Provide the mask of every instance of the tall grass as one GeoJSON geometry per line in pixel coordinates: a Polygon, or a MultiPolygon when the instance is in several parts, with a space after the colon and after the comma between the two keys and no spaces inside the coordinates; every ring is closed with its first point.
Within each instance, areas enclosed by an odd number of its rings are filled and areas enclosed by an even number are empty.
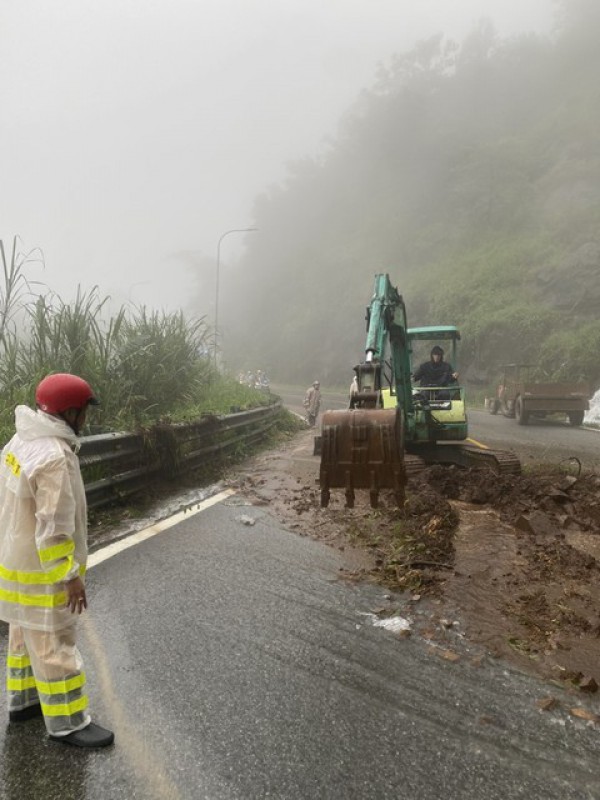
{"type": "Polygon", "coordinates": [[[42,377],[52,372],[72,372],[90,381],[102,404],[90,417],[96,429],[132,429],[166,419],[189,419],[203,411],[227,412],[232,404],[257,405],[261,394],[244,388],[217,373],[209,356],[212,333],[204,319],[187,320],[181,312],[169,313],[125,306],[109,316],[106,311],[108,297],[101,298],[96,287],[87,292],[78,288],[75,300],[68,304],[52,293],[35,297],[23,273],[27,257],[19,256],[16,240],[9,260],[0,239],[4,287],[0,287],[0,443],[6,441],[13,432],[13,413],[15,405],[22,403],[34,406],[35,388],[42,377]]]}

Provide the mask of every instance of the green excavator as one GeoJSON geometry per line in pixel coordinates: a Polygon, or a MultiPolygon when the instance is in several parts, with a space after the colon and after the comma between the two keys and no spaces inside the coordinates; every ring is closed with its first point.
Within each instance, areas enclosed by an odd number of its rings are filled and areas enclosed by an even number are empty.
{"type": "Polygon", "coordinates": [[[368,489],[372,507],[377,507],[380,489],[392,489],[399,506],[404,504],[407,473],[428,464],[455,464],[463,467],[487,465],[496,473],[520,473],[520,464],[514,453],[483,448],[467,442],[468,432],[464,388],[456,383],[443,387],[415,387],[412,380],[414,352],[425,342],[451,343],[451,363],[456,364],[457,346],[460,336],[458,329],[452,326],[408,328],[404,300],[386,274],[376,274],[372,300],[366,313],[367,333],[364,361],[355,366],[358,388],[351,398],[349,411],[326,411],[322,419],[322,433],[317,448],[321,455],[320,473],[321,505],[328,506],[331,488],[345,488],[346,506],[353,507],[356,489],[368,489]]]}

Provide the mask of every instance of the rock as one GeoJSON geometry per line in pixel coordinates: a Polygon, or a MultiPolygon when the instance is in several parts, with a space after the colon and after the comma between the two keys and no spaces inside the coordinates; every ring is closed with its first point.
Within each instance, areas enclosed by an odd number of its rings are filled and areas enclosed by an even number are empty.
{"type": "Polygon", "coordinates": [[[453,651],[449,650],[444,650],[440,652],[440,656],[444,659],[451,662],[456,662],[460,660],[460,655],[453,651]]]}
{"type": "Polygon", "coordinates": [[[514,525],[521,530],[540,536],[551,536],[556,534],[556,525],[550,517],[542,511],[532,511],[529,515],[521,514],[514,525]]]}
{"type": "Polygon", "coordinates": [[[595,713],[591,712],[586,709],[579,707],[569,709],[569,712],[571,715],[584,720],[593,722],[597,724],[600,719],[595,713]]]}
{"type": "Polygon", "coordinates": [[[592,676],[584,676],[579,683],[579,690],[590,693],[595,693],[598,689],[598,684],[592,676]]]}
{"type": "Polygon", "coordinates": [[[517,519],[515,523],[515,527],[521,530],[528,532],[533,532],[533,529],[530,523],[529,517],[522,513],[517,519]]]}
{"type": "Polygon", "coordinates": [[[536,706],[541,710],[545,711],[549,711],[555,709],[559,704],[558,700],[555,697],[549,696],[536,701],[536,706]]]}
{"type": "Polygon", "coordinates": [[[574,484],[578,482],[578,478],[574,476],[566,475],[561,483],[560,488],[563,492],[568,491],[574,484]]]}
{"type": "Polygon", "coordinates": [[[557,512],[557,505],[553,498],[546,496],[539,502],[539,507],[545,511],[551,514],[557,512]]]}
{"type": "Polygon", "coordinates": [[[548,492],[547,497],[552,499],[553,501],[560,502],[566,502],[570,499],[568,494],[564,491],[555,487],[548,492]]]}
{"type": "Polygon", "coordinates": [[[579,530],[580,528],[575,519],[571,515],[567,514],[560,514],[557,518],[561,528],[571,530],[579,530]]]}

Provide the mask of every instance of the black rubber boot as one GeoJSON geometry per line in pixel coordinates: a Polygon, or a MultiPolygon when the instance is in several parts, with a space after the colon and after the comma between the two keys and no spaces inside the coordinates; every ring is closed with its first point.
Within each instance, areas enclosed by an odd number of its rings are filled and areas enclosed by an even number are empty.
{"type": "Polygon", "coordinates": [[[64,744],[82,748],[99,748],[111,745],[114,741],[114,733],[92,722],[88,726],[65,736],[56,736],[50,735],[51,740],[64,744]]]}
{"type": "Polygon", "coordinates": [[[42,717],[42,712],[40,704],[38,703],[22,709],[9,712],[9,718],[10,722],[21,722],[36,718],[42,717]]]}

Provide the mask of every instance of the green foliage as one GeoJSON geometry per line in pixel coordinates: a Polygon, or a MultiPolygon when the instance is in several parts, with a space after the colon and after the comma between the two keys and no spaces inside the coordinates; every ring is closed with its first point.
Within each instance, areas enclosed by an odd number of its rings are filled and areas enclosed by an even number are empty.
{"type": "Polygon", "coordinates": [[[218,414],[230,413],[232,407],[245,408],[269,403],[269,396],[240,385],[231,378],[218,373],[208,356],[211,333],[203,319],[188,321],[181,314],[122,308],[107,319],[103,316],[108,298],[100,298],[96,288],[86,293],[78,289],[74,302],[67,303],[53,294],[35,298],[30,292],[25,275],[27,257],[20,255],[15,242],[11,259],[7,261],[1,240],[0,255],[4,268],[4,287],[0,286],[0,438],[4,442],[14,433],[14,407],[22,403],[34,407],[35,388],[43,376],[55,372],[73,372],[89,381],[102,404],[88,416],[94,430],[134,429],[166,420],[191,420],[207,412],[218,414]]]}
{"type": "Polygon", "coordinates": [[[542,366],[554,380],[589,381],[593,389],[600,389],[600,320],[594,320],[573,328],[554,332],[541,346],[540,362],[542,366]]]}
{"type": "Polygon", "coordinates": [[[583,343],[600,303],[600,106],[597,86],[600,52],[596,42],[600,11],[594,0],[561,1],[558,32],[551,39],[528,35],[501,41],[487,22],[479,24],[461,46],[437,36],[393,57],[344,118],[339,135],[320,159],[295,163],[286,184],[262,196],[256,204],[256,227],[271,234],[249,241],[248,255],[232,285],[228,345],[240,364],[261,362],[276,380],[310,382],[317,373],[325,383],[344,383],[364,348],[363,308],[368,304],[373,273],[388,272],[407,302],[409,324],[458,324],[463,334],[461,373],[486,372],[490,380],[501,363],[528,360],[560,374],[582,374],[593,380],[596,373],[583,343]],[[597,245],[597,253],[589,257],[590,245],[597,245]]]}
{"type": "Polygon", "coordinates": [[[117,416],[120,407],[125,406],[139,422],[149,417],[158,418],[182,404],[191,405],[203,394],[203,387],[208,385],[213,370],[209,360],[199,355],[204,351],[207,339],[206,325],[203,320],[188,322],[181,312],[168,314],[140,308],[130,316],[124,317],[119,326],[119,334],[115,339],[114,377],[119,385],[119,406],[110,397],[109,402],[113,414],[117,416]]]}

